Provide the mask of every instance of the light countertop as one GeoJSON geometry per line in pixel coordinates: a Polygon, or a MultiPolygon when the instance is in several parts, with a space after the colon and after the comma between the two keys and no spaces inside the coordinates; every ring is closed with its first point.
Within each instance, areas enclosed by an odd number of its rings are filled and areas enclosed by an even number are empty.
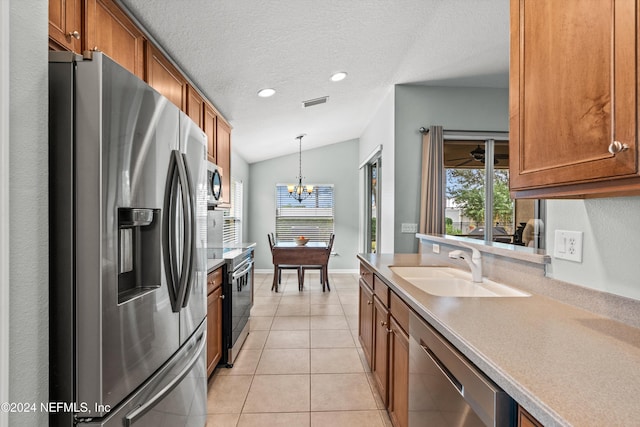
{"type": "Polygon", "coordinates": [[[540,295],[521,298],[462,298],[433,296],[420,290],[391,271],[390,265],[421,265],[421,257],[417,254],[362,254],[357,257],[383,278],[389,287],[497,384],[546,426],[623,426],[640,425],[640,406],[637,402],[640,395],[640,329],[589,312],[540,295]]]}

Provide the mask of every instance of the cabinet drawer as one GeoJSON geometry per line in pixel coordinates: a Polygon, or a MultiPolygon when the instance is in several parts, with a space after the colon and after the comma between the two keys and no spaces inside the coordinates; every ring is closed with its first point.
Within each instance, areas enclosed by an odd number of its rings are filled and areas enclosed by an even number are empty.
{"type": "Polygon", "coordinates": [[[217,288],[221,286],[223,281],[223,268],[221,267],[208,274],[207,279],[207,294],[211,293],[217,288]]]}
{"type": "Polygon", "coordinates": [[[373,289],[373,273],[362,264],[360,264],[360,276],[363,281],[367,284],[369,288],[373,289]]]}
{"type": "Polygon", "coordinates": [[[396,320],[399,326],[403,329],[406,334],[409,330],[409,317],[410,309],[407,304],[398,297],[395,293],[391,291],[390,294],[390,310],[391,314],[396,320]]]}
{"type": "Polygon", "coordinates": [[[390,292],[388,286],[379,278],[374,274],[373,277],[373,286],[374,294],[378,297],[385,307],[389,307],[389,294],[390,292]]]}

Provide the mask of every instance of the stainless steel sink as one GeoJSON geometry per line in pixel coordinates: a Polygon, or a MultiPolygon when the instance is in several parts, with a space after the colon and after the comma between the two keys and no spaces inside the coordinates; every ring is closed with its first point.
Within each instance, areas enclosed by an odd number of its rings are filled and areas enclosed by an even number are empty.
{"type": "Polygon", "coordinates": [[[484,278],[481,284],[472,282],[470,273],[457,269],[445,267],[415,267],[391,266],[390,269],[405,280],[421,290],[435,296],[454,297],[527,297],[531,295],[502,284],[484,278]]]}

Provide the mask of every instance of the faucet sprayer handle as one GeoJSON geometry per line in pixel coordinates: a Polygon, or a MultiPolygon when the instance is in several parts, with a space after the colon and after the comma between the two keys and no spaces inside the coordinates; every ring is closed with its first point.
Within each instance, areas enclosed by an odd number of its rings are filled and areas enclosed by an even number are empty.
{"type": "Polygon", "coordinates": [[[460,259],[460,258],[464,259],[464,252],[460,250],[454,250],[448,253],[449,258],[456,259],[460,259]]]}

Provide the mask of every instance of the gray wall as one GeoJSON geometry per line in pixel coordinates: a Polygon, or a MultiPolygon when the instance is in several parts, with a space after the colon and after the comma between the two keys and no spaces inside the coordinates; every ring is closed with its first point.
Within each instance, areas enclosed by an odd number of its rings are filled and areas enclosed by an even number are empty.
{"type": "Polygon", "coordinates": [[[640,197],[624,197],[583,200],[547,200],[547,222],[545,231],[547,242],[547,253],[553,254],[555,230],[583,231],[583,259],[581,263],[554,258],[551,265],[547,268],[547,275],[556,279],[640,300],[640,226],[638,221],[640,209],[640,197]]]}
{"type": "Polygon", "coordinates": [[[400,233],[402,223],[419,223],[419,210],[422,136],[418,130],[421,126],[440,125],[449,130],[482,130],[505,131],[509,129],[508,89],[435,87],[415,85],[397,85],[395,93],[395,175],[395,208],[394,231],[395,240],[394,249],[395,253],[418,252],[418,243],[414,233],[400,233]]]}
{"type": "MultiPolygon", "coordinates": [[[[9,398],[11,402],[48,402],[48,188],[47,184],[48,168],[48,5],[46,1],[36,0],[10,0],[10,145],[9,149],[10,165],[9,201],[10,205],[10,283],[1,286],[10,286],[9,398]]],[[[21,414],[15,413],[9,415],[9,426],[47,426],[47,413],[38,412],[21,414]]]]}
{"type": "MultiPolygon", "coordinates": [[[[382,145],[382,165],[379,180],[381,184],[381,200],[379,200],[381,211],[381,218],[377,224],[380,234],[380,240],[377,244],[378,251],[382,253],[392,253],[394,249],[394,216],[395,202],[394,198],[395,164],[394,116],[395,104],[395,90],[391,87],[388,94],[383,100],[361,136],[360,141],[358,166],[365,161],[378,146],[382,145]]],[[[364,195],[360,200],[361,223],[364,223],[364,195]]],[[[362,177],[362,190],[364,190],[364,173],[361,173],[362,177]]]]}
{"type": "Polygon", "coordinates": [[[248,188],[250,171],[249,164],[234,150],[232,144],[231,165],[231,177],[236,180],[243,182],[243,202],[244,216],[242,224],[242,234],[244,242],[249,241],[249,223],[248,219],[249,195],[248,188]]]}
{"type": "MultiPolygon", "coordinates": [[[[305,184],[334,184],[335,220],[335,232],[334,251],[339,255],[330,259],[330,269],[347,270],[354,270],[358,267],[356,258],[358,237],[358,140],[351,140],[302,152],[302,170],[305,184]]],[[[256,252],[256,269],[272,269],[271,257],[266,234],[275,231],[275,185],[293,182],[298,175],[298,153],[250,164],[248,217],[249,225],[249,240],[257,242],[256,252]]]]}

